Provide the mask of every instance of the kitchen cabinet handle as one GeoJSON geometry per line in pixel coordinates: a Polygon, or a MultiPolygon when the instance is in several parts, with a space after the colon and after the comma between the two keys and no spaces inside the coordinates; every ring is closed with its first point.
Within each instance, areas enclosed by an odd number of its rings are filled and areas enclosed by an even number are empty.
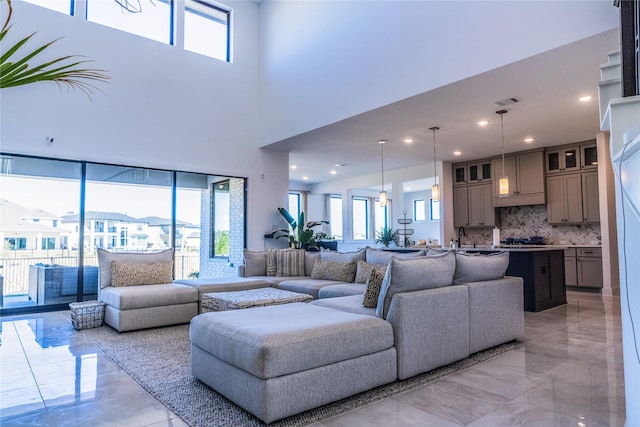
{"type": "Polygon", "coordinates": [[[594,254],[594,252],[592,251],[583,251],[584,254],[594,254]]]}

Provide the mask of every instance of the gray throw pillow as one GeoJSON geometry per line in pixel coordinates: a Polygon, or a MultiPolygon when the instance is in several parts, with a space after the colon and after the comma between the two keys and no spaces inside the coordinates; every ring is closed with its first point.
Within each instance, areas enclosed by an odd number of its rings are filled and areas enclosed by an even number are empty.
{"type": "Polygon", "coordinates": [[[312,252],[306,251],[305,256],[305,276],[311,276],[313,269],[314,266],[317,260],[320,259],[320,255],[322,255],[318,252],[312,252]]]}
{"type": "Polygon", "coordinates": [[[419,257],[404,259],[392,258],[387,269],[378,300],[376,310],[376,316],[386,319],[393,294],[404,292],[428,289],[452,285],[455,268],[455,255],[452,251],[438,256],[419,257]]]}
{"type": "Polygon", "coordinates": [[[321,254],[321,259],[324,261],[341,262],[345,262],[354,261],[354,264],[359,259],[365,261],[365,248],[355,252],[340,252],[322,249],[321,254]]]}
{"type": "Polygon", "coordinates": [[[346,262],[341,262],[325,261],[318,259],[315,264],[311,276],[312,279],[330,280],[347,283],[351,283],[354,281],[356,270],[356,264],[354,261],[346,262]]]}
{"type": "Polygon", "coordinates": [[[456,253],[456,266],[453,280],[453,284],[458,284],[494,280],[503,278],[509,263],[509,252],[499,252],[490,255],[456,253]]]}
{"type": "MultiPolygon", "coordinates": [[[[357,260],[357,266],[355,278],[355,283],[362,283],[366,284],[372,271],[377,265],[366,262],[362,260],[357,260]]],[[[386,263],[385,266],[386,268],[386,263]]]]}
{"type": "Polygon", "coordinates": [[[378,299],[382,284],[387,268],[386,266],[381,266],[379,265],[374,267],[371,271],[369,276],[367,280],[367,287],[364,295],[363,306],[369,308],[376,308],[378,299]]]}
{"type": "Polygon", "coordinates": [[[245,277],[258,276],[265,276],[267,268],[266,255],[266,251],[255,252],[243,249],[244,260],[245,266],[245,277]]]}
{"type": "Polygon", "coordinates": [[[119,261],[131,263],[154,263],[168,261],[173,261],[174,249],[172,248],[158,252],[150,253],[135,253],[121,252],[117,253],[98,248],[97,250],[99,269],[99,285],[101,289],[111,285],[111,265],[112,261],[119,261]]]}
{"type": "Polygon", "coordinates": [[[401,252],[387,251],[379,249],[367,247],[366,250],[366,262],[373,264],[388,266],[389,262],[392,257],[401,258],[410,258],[418,256],[424,256],[426,251],[422,250],[407,252],[401,252]]]}

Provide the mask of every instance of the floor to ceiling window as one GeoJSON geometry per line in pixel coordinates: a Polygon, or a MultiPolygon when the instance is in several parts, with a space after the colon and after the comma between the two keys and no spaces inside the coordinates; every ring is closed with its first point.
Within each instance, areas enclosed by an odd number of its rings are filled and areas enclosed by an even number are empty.
{"type": "Polygon", "coordinates": [[[3,314],[17,311],[67,307],[68,302],[97,299],[98,273],[97,249],[121,252],[151,252],[175,248],[174,275],[175,279],[228,276],[237,271],[236,263],[242,262],[242,250],[246,245],[246,179],[233,177],[59,160],[0,154],[0,240],[3,245],[0,254],[1,297],[0,304],[3,314]],[[218,188],[223,182],[223,192],[218,188]]]}

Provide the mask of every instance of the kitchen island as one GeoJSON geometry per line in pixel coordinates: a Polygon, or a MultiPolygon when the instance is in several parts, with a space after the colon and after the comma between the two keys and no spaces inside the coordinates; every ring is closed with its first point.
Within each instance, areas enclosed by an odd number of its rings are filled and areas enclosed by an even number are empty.
{"type": "Polygon", "coordinates": [[[512,247],[461,247],[459,251],[487,253],[506,251],[510,253],[509,265],[506,271],[506,275],[522,277],[524,282],[524,311],[539,312],[559,305],[566,304],[566,292],[564,264],[564,252],[565,246],[525,245],[512,247]]]}

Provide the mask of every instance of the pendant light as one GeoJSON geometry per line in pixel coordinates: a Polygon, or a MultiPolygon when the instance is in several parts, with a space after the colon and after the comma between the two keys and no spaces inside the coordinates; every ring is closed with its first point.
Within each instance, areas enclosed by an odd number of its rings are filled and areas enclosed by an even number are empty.
{"type": "Polygon", "coordinates": [[[388,141],[384,140],[379,140],[378,143],[380,144],[381,148],[381,190],[379,196],[380,207],[385,207],[387,203],[387,196],[384,185],[384,159],[383,150],[384,144],[388,141]]]}
{"type": "Polygon", "coordinates": [[[509,185],[509,179],[507,175],[506,177],[505,170],[504,136],[503,115],[507,113],[507,110],[500,110],[495,112],[500,115],[501,123],[501,140],[502,162],[502,176],[499,180],[499,196],[504,197],[509,196],[510,192],[509,185]]]}
{"type": "Polygon", "coordinates": [[[434,175],[434,184],[432,187],[432,196],[431,194],[432,201],[436,202],[440,200],[440,191],[438,183],[438,179],[436,159],[436,130],[439,130],[439,127],[432,127],[428,129],[433,131],[433,153],[434,175]]]}

